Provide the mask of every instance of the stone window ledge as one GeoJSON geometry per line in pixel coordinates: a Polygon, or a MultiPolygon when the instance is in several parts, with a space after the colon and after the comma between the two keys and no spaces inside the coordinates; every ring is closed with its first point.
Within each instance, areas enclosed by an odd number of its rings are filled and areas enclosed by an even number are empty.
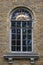
{"type": "Polygon", "coordinates": [[[34,64],[36,59],[37,61],[39,57],[40,56],[36,53],[8,53],[4,55],[4,57],[7,61],[8,60],[9,63],[13,63],[13,60],[23,59],[27,59],[30,60],[31,65],[32,64],[34,64]]]}

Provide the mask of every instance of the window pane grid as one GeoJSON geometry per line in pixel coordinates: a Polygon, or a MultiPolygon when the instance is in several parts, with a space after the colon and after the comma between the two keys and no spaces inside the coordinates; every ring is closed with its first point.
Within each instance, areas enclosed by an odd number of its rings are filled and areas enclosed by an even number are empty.
{"type": "Polygon", "coordinates": [[[12,51],[21,51],[21,48],[22,48],[22,51],[31,51],[32,49],[31,49],[32,42],[31,43],[27,41],[29,41],[32,40],[32,37],[31,37],[32,36],[32,27],[31,24],[29,22],[23,22],[23,21],[20,22],[20,21],[19,22],[16,21],[15,24],[12,23],[12,51]],[[21,38],[23,39],[21,40],[21,38]],[[22,26],[21,23],[22,23],[22,26]],[[21,30],[23,30],[21,31],[21,30]],[[21,44],[23,44],[21,45],[21,44]],[[16,25],[16,26],[15,25],[16,25]],[[30,25],[30,26],[29,26],[30,25]],[[22,37],[21,36],[22,36],[22,37]],[[22,43],[21,43],[22,42],[22,43]],[[22,47],[21,46],[22,46],[22,47]],[[13,49],[14,48],[14,49],[13,49]]]}

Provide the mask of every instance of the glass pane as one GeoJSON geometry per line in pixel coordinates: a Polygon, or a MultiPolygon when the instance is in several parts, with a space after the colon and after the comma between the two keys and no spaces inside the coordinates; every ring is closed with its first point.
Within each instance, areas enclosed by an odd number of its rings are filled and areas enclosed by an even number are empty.
{"type": "Polygon", "coordinates": [[[30,32],[30,35],[32,31],[30,30],[32,29],[27,29],[27,33],[29,34],[30,32]]]}
{"type": "Polygon", "coordinates": [[[26,51],[26,45],[23,45],[23,51],[26,51]]]}
{"type": "Polygon", "coordinates": [[[11,51],[13,51],[17,50],[16,49],[15,45],[14,47],[13,45],[11,49],[13,50],[11,51]]]}
{"type": "Polygon", "coordinates": [[[12,45],[16,45],[16,40],[12,40],[12,45]]]}
{"type": "Polygon", "coordinates": [[[31,29],[32,25],[32,22],[30,21],[31,22],[27,22],[27,27],[30,27],[31,29]]]}
{"type": "Polygon", "coordinates": [[[17,40],[17,45],[20,45],[21,43],[21,41],[19,40],[17,40]]]}
{"type": "Polygon", "coordinates": [[[26,40],[23,40],[23,45],[26,45],[26,40]]]}
{"type": "Polygon", "coordinates": [[[16,29],[12,28],[12,33],[16,33],[16,29]]]}
{"type": "Polygon", "coordinates": [[[24,32],[22,33],[26,33],[26,29],[21,30],[24,32]]]}
{"type": "Polygon", "coordinates": [[[22,27],[26,27],[26,22],[22,22],[22,27]]]}
{"type": "Polygon", "coordinates": [[[21,27],[21,22],[18,21],[17,23],[17,27],[21,27]]]}
{"type": "Polygon", "coordinates": [[[12,51],[20,51],[20,49],[21,51],[20,46],[12,46],[12,51]]]}
{"type": "Polygon", "coordinates": [[[27,35],[28,39],[31,39],[31,35],[27,35]]]}
{"type": "Polygon", "coordinates": [[[14,34],[12,34],[12,39],[16,39],[16,35],[14,34]]]}
{"type": "Polygon", "coordinates": [[[21,36],[17,34],[17,39],[20,39],[21,37],[21,36]]]}
{"type": "Polygon", "coordinates": [[[32,51],[32,47],[30,46],[28,46],[28,51],[32,51]]]}
{"type": "Polygon", "coordinates": [[[31,45],[32,44],[32,40],[27,40],[27,45],[31,45]]]}
{"type": "Polygon", "coordinates": [[[17,27],[16,26],[16,22],[15,21],[11,21],[11,26],[17,27]]]}
{"type": "Polygon", "coordinates": [[[19,29],[17,29],[17,34],[21,32],[21,30],[19,29]]]}
{"type": "Polygon", "coordinates": [[[17,40],[17,51],[20,51],[21,49],[21,41],[19,40],[17,40]]]}
{"type": "Polygon", "coordinates": [[[20,51],[21,49],[20,45],[17,45],[17,51],[20,51]]]}
{"type": "Polygon", "coordinates": [[[26,39],[26,35],[23,35],[23,39],[26,39]]]}

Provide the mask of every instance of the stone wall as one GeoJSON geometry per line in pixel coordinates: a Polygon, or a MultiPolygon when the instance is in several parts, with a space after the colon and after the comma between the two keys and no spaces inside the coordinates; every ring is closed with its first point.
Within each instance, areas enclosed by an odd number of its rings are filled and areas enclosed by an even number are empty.
{"type": "MultiPolygon", "coordinates": [[[[34,52],[38,52],[40,54],[40,58],[39,59],[36,63],[35,65],[43,65],[43,0],[0,0],[0,65],[9,65],[7,61],[4,60],[3,55],[8,52],[10,52],[9,49],[9,30],[10,28],[9,24],[10,26],[9,15],[13,8],[14,9],[16,7],[20,6],[24,6],[30,8],[28,9],[32,10],[34,17],[34,52]]],[[[29,61],[25,60],[19,60],[21,61],[17,60],[19,61],[14,61],[13,65],[30,65],[29,61]]]]}

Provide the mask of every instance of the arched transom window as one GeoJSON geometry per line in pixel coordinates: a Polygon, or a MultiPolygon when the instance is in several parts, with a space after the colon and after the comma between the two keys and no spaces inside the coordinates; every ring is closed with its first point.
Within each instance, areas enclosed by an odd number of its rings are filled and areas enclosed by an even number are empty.
{"type": "Polygon", "coordinates": [[[14,52],[32,52],[33,48],[32,50],[33,44],[33,40],[32,27],[32,15],[30,10],[26,8],[22,7],[17,7],[19,8],[14,9],[11,14],[11,51],[14,52]]]}

